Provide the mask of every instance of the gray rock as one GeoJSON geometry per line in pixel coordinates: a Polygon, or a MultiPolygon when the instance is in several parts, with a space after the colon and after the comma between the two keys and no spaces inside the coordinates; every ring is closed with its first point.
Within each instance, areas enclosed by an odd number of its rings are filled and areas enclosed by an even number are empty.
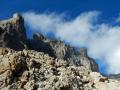
{"type": "Polygon", "coordinates": [[[47,38],[43,35],[39,33],[35,34],[31,40],[27,39],[24,27],[24,21],[21,15],[17,14],[13,14],[13,18],[6,20],[0,21],[0,74],[0,90],[120,90],[120,81],[114,79],[119,79],[119,75],[114,75],[109,78],[109,77],[102,76],[98,71],[98,66],[93,59],[88,56],[86,48],[76,48],[66,44],[64,42],[57,40],[51,40],[47,38]]]}
{"type": "Polygon", "coordinates": [[[1,58],[3,58],[0,62],[0,71],[3,70],[5,71],[1,73],[0,74],[0,90],[120,90],[120,82],[116,80],[112,79],[109,79],[103,76],[99,73],[97,72],[93,72],[85,67],[83,66],[78,66],[68,65],[68,64],[65,60],[59,59],[54,60],[53,58],[46,54],[39,52],[38,52],[31,50],[25,50],[21,51],[14,51],[10,53],[12,54],[6,54],[1,58]],[[24,53],[27,53],[27,55],[24,55],[24,53]],[[7,57],[11,57],[9,59],[9,61],[7,57]],[[11,63],[11,66],[9,66],[9,63],[11,63]]]}
{"type": "Polygon", "coordinates": [[[15,14],[14,13],[13,18],[6,20],[0,21],[0,46],[3,47],[7,47],[11,48],[15,50],[20,50],[26,48],[26,38],[27,40],[26,36],[26,32],[24,26],[24,20],[21,15],[17,14],[15,14]]]}
{"type": "Polygon", "coordinates": [[[79,50],[78,50],[75,48],[68,45],[67,45],[61,41],[57,40],[51,40],[45,37],[45,36],[40,33],[38,33],[34,35],[32,40],[27,39],[26,35],[26,31],[24,27],[24,20],[21,15],[16,13],[17,14],[14,14],[12,18],[7,20],[0,21],[0,47],[7,47],[16,50],[30,49],[43,52],[46,54],[48,54],[53,57],[56,58],[63,59],[67,61],[71,65],[81,66],[82,65],[89,69],[93,71],[98,71],[98,67],[94,60],[90,58],[89,57],[87,54],[87,50],[82,48],[79,50]]]}
{"type": "MultiPolygon", "coordinates": [[[[42,44],[38,45],[38,49],[37,50],[45,52],[49,54],[49,55],[54,57],[57,58],[66,60],[70,65],[80,66],[84,66],[88,69],[92,70],[93,71],[97,71],[97,72],[99,71],[98,66],[95,61],[94,59],[90,58],[87,54],[87,50],[86,48],[82,48],[78,49],[79,48],[72,47],[69,45],[68,45],[61,41],[57,40],[51,40],[47,38],[40,33],[38,33],[33,36],[34,40],[35,40],[40,43],[42,44]],[[43,49],[45,50],[42,50],[43,49]]],[[[36,43],[35,46],[36,48],[36,43]]]]}

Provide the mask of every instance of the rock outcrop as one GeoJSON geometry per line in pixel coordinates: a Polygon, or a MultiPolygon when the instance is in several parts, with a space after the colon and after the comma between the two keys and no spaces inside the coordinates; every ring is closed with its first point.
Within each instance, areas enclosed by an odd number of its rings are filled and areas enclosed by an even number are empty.
{"type": "Polygon", "coordinates": [[[51,40],[47,38],[43,35],[39,33],[35,34],[32,39],[27,39],[26,32],[24,26],[24,20],[21,15],[17,14],[14,14],[12,19],[0,21],[0,90],[120,90],[120,81],[103,76],[98,72],[98,66],[93,59],[88,56],[86,48],[81,48],[79,49],[66,44],[61,41],[57,40],[51,40]]]}
{"type": "Polygon", "coordinates": [[[86,49],[81,48],[81,49],[78,50],[71,46],[67,45],[61,41],[57,40],[51,40],[47,38],[40,33],[37,33],[33,35],[33,39],[32,40],[28,40],[26,35],[26,31],[24,25],[24,20],[21,15],[16,13],[17,14],[14,14],[12,18],[7,20],[0,21],[0,46],[3,47],[7,47],[16,50],[22,50],[26,48],[33,50],[39,51],[48,54],[52,57],[66,60],[67,61],[72,65],[80,66],[81,65],[85,66],[86,68],[91,70],[94,71],[98,71],[98,67],[94,60],[89,57],[88,57],[86,49]]]}
{"type": "Polygon", "coordinates": [[[0,46],[3,47],[7,47],[11,48],[15,50],[21,50],[25,48],[26,48],[26,41],[27,37],[26,36],[26,32],[24,26],[24,20],[21,15],[20,15],[16,13],[17,14],[14,14],[12,18],[7,20],[0,21],[0,46]]]}
{"type": "Polygon", "coordinates": [[[79,66],[84,66],[88,69],[89,69],[93,71],[100,71],[98,70],[98,66],[95,62],[95,60],[94,60],[87,55],[87,50],[86,48],[82,48],[78,49],[79,48],[72,47],[69,45],[68,45],[61,41],[57,40],[51,40],[45,37],[40,33],[37,33],[36,35],[35,33],[33,37],[34,41],[32,45],[29,43],[28,47],[30,45],[33,47],[29,47],[34,50],[38,50],[46,53],[53,57],[66,60],[66,61],[72,65],[79,66]],[[35,43],[36,41],[36,45],[35,43]]]}
{"type": "Polygon", "coordinates": [[[9,49],[5,49],[10,51],[7,52],[9,53],[1,54],[0,55],[0,90],[120,90],[120,82],[116,80],[109,79],[101,75],[97,72],[90,72],[92,71],[88,69],[83,66],[78,66],[78,67],[71,65],[64,60],[60,59],[55,59],[47,54],[45,54],[42,52],[38,52],[31,50],[16,51],[9,49]]]}

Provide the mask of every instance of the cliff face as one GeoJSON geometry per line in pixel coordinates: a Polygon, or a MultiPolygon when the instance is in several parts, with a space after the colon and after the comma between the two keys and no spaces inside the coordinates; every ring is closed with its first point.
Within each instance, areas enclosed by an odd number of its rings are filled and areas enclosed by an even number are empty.
{"type": "Polygon", "coordinates": [[[14,14],[12,18],[8,20],[6,20],[0,21],[0,46],[3,47],[7,47],[11,48],[15,50],[21,50],[25,48],[26,46],[25,42],[26,44],[26,34],[24,26],[24,20],[21,15],[20,15],[16,13],[17,14],[14,14]]]}
{"type": "Polygon", "coordinates": [[[28,40],[26,36],[26,31],[24,27],[24,20],[21,15],[17,14],[14,14],[12,18],[8,20],[6,20],[0,21],[0,46],[3,47],[7,47],[16,50],[30,49],[38,51],[44,52],[55,58],[63,59],[67,61],[72,65],[80,66],[81,65],[85,66],[86,68],[91,70],[94,71],[98,71],[98,67],[94,60],[88,57],[86,49],[81,48],[81,49],[78,50],[73,47],[69,46],[58,40],[51,40],[43,36],[42,34],[38,33],[34,35],[32,40],[28,40]]]}
{"type": "Polygon", "coordinates": [[[33,39],[27,39],[26,34],[26,32],[24,26],[24,20],[21,15],[17,14],[14,14],[12,19],[0,21],[0,90],[120,90],[120,82],[115,80],[104,77],[98,73],[98,66],[93,59],[88,56],[87,54],[87,50],[84,48],[80,48],[80,49],[72,47],[58,40],[51,40],[43,36],[42,34],[38,33],[33,36],[33,39]]]}
{"type": "Polygon", "coordinates": [[[43,36],[42,34],[38,33],[33,36],[33,40],[31,41],[29,41],[28,47],[31,49],[41,51],[46,53],[55,58],[63,59],[67,61],[70,65],[81,66],[83,66],[90,70],[94,71],[98,71],[98,66],[92,58],[91,58],[87,55],[87,51],[86,48],[81,48],[79,49],[77,48],[69,46],[71,45],[67,45],[63,42],[58,40],[51,40],[43,36]],[[36,45],[35,43],[36,41],[36,45]]]}

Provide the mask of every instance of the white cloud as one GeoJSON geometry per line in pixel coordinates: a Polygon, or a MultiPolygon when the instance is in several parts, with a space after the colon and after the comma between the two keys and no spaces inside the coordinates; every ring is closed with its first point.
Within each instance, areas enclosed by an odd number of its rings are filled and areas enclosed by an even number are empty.
{"type": "Polygon", "coordinates": [[[80,14],[79,16],[74,19],[70,20],[66,20],[64,17],[64,16],[53,13],[49,14],[37,14],[33,12],[27,12],[23,14],[25,21],[29,27],[34,31],[32,31],[33,33],[37,32],[41,32],[46,35],[50,32],[54,33],[55,37],[70,43],[70,44],[75,46],[80,47],[84,46],[88,48],[89,55],[93,57],[93,58],[103,60],[104,57],[104,62],[105,62],[107,66],[107,73],[110,73],[115,74],[120,73],[120,34],[120,26],[111,26],[108,24],[103,23],[101,24],[97,24],[97,20],[99,15],[99,12],[95,11],[91,11],[93,12],[88,12],[80,14]]]}

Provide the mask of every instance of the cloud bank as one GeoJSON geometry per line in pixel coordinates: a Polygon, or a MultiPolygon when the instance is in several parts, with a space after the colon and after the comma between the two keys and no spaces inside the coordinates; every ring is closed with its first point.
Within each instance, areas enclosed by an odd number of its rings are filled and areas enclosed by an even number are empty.
{"type": "MultiPolygon", "coordinates": [[[[73,19],[68,20],[64,17],[66,17],[66,15],[59,15],[54,13],[44,14],[46,13],[41,14],[33,12],[29,12],[23,13],[23,16],[27,25],[32,31],[32,33],[39,32],[43,33],[44,35],[48,35],[50,34],[57,38],[66,42],[74,46],[79,47],[86,47],[88,48],[88,52],[90,56],[96,59],[99,59],[101,63],[105,63],[107,72],[105,73],[110,74],[116,74],[120,73],[120,27],[119,25],[113,26],[109,24],[103,23],[99,24],[98,19],[100,12],[94,11],[90,11],[92,12],[86,12],[81,14],[75,18],[73,19]]],[[[118,21],[119,21],[119,17],[118,20],[116,19],[118,21]]]]}

